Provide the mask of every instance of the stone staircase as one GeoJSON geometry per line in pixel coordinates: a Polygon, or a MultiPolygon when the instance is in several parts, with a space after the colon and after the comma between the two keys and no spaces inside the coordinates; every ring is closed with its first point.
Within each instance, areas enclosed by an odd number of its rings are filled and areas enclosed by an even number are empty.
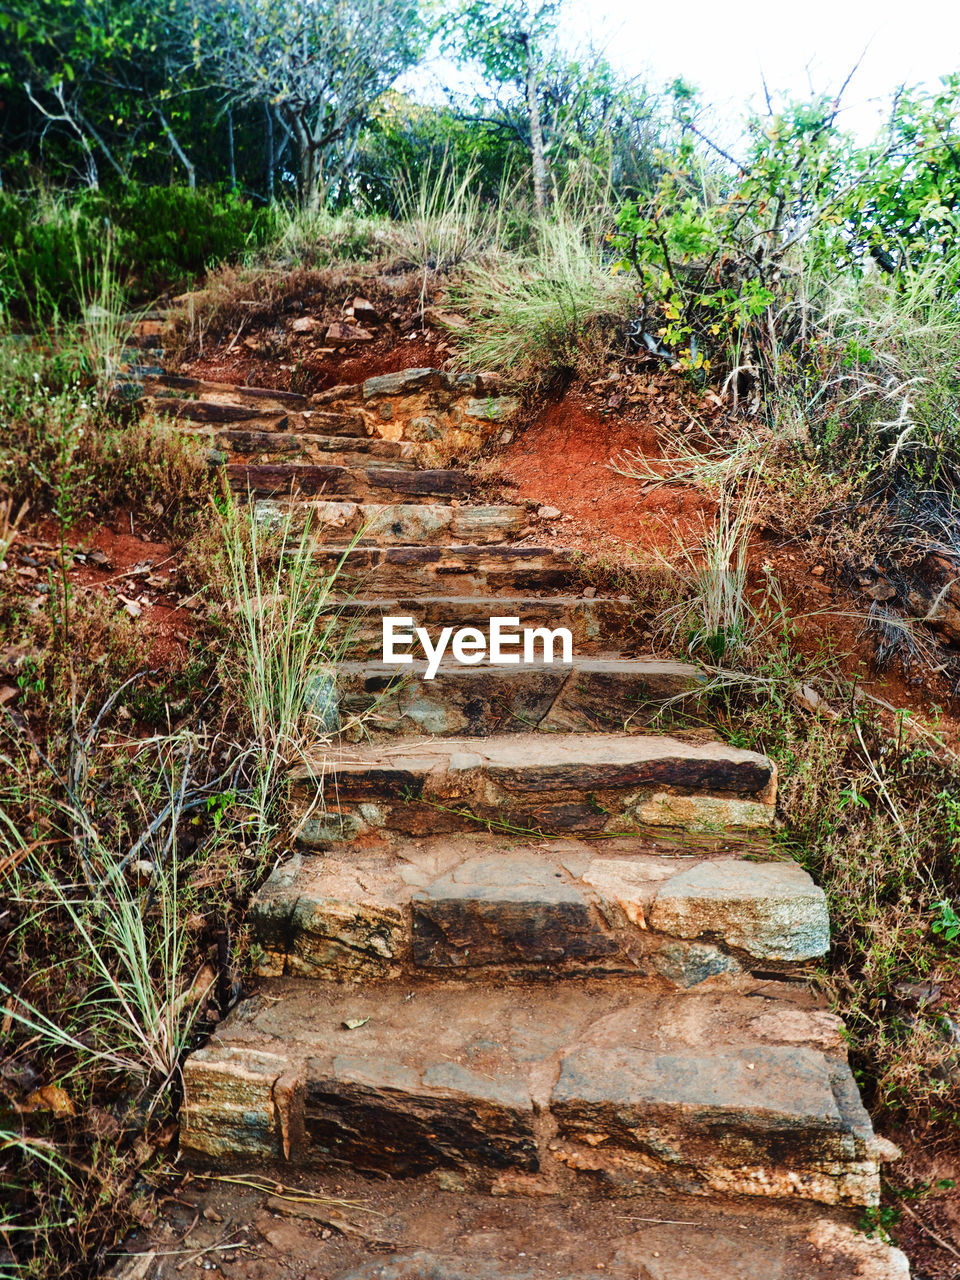
{"type": "MultiPolygon", "coordinates": [[[[144,396],[181,431],[203,437],[239,494],[251,496],[259,520],[311,514],[318,570],[333,572],[353,647],[323,697],[331,729],[352,724],[322,757],[289,775],[299,852],[274,870],[252,905],[262,984],[185,1063],[181,1155],[200,1167],[269,1165],[397,1180],[398,1203],[414,1187],[481,1197],[542,1197],[551,1223],[599,1205],[654,1197],[666,1224],[696,1216],[703,1266],[611,1265],[604,1274],[669,1280],[814,1280],[906,1276],[903,1256],[876,1241],[858,1245],[850,1212],[878,1202],[880,1161],[896,1152],[874,1135],[848,1064],[839,1020],[819,1007],[805,978],[830,944],[825,898],[806,873],[771,849],[777,781],[773,762],[673,722],[695,707],[701,680],[696,668],[642,654],[633,604],[585,590],[581,565],[527,505],[474,502],[469,475],[445,466],[437,450],[496,432],[515,406],[473,377],[411,369],[312,397],[159,375],[145,378],[144,396]],[[430,680],[424,660],[403,667],[382,661],[382,617],[412,617],[420,627],[487,627],[491,615],[517,618],[521,627],[570,628],[573,661],[464,665],[445,657],[430,680]],[[773,1211],[794,1248],[728,1247],[718,1225],[732,1214],[766,1240],[773,1211]]],[[[358,1254],[343,1277],[456,1277],[558,1275],[463,1244],[451,1255],[412,1246],[385,1263],[358,1254]]]]}

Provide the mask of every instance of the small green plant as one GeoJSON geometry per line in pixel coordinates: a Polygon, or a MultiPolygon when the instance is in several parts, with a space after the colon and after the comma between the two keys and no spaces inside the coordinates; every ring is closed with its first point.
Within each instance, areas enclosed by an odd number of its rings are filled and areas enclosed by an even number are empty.
{"type": "Polygon", "coordinates": [[[747,595],[748,551],[757,480],[752,477],[738,496],[726,489],[721,492],[715,518],[711,524],[704,517],[702,536],[694,546],[679,543],[676,561],[662,557],[665,567],[672,567],[684,594],[680,601],[666,610],[662,620],[670,632],[673,643],[682,635],[687,652],[701,654],[714,665],[748,643],[756,615],[747,595]]]}
{"type": "Polygon", "coordinates": [[[7,880],[5,898],[24,911],[20,929],[36,928],[45,914],[66,921],[80,944],[80,963],[87,972],[86,993],[67,1016],[51,1017],[20,994],[0,984],[13,1020],[29,1031],[48,1052],[71,1055],[78,1073],[95,1065],[140,1082],[159,1102],[176,1079],[197,1005],[187,1000],[186,954],[187,940],[178,899],[176,839],[170,841],[169,864],[155,868],[148,890],[138,888],[124,872],[129,861],[103,843],[89,814],[68,802],[61,819],[81,840],[83,879],[69,884],[32,851],[30,843],[6,814],[0,812],[0,843],[7,880]]]}
{"type": "Polygon", "coordinates": [[[300,525],[296,511],[276,513],[266,505],[258,512],[252,500],[247,508],[230,507],[221,527],[226,564],[229,605],[238,624],[224,674],[240,707],[253,770],[252,795],[257,843],[263,846],[272,831],[276,781],[283,769],[295,760],[304,759],[326,739],[348,726],[340,720],[335,675],[348,637],[340,624],[341,603],[336,598],[337,581],[349,548],[329,575],[315,569],[313,554],[314,534],[308,518],[300,525]]]}
{"type": "Polygon", "coordinates": [[[960,936],[960,917],[951,902],[946,899],[942,899],[934,903],[934,917],[931,923],[931,931],[948,943],[956,942],[960,936]]]}
{"type": "Polygon", "coordinates": [[[864,1209],[860,1221],[860,1228],[867,1236],[878,1238],[887,1243],[892,1243],[890,1232],[897,1224],[902,1216],[902,1211],[894,1206],[886,1205],[882,1206],[870,1206],[864,1209]]]}

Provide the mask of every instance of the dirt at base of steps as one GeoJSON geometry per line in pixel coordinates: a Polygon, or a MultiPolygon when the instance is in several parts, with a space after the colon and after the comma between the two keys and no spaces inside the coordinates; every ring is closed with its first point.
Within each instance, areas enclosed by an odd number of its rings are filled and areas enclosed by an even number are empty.
{"type": "Polygon", "coordinates": [[[112,1275],[128,1280],[177,1280],[204,1270],[236,1280],[581,1280],[602,1275],[613,1280],[908,1280],[904,1255],[857,1231],[855,1215],[824,1216],[817,1206],[779,1205],[729,1199],[634,1198],[613,1202],[584,1194],[573,1200],[539,1196],[491,1197],[461,1189],[453,1172],[394,1183],[347,1174],[302,1178],[285,1169],[261,1168],[254,1174],[199,1176],[169,1183],[162,1213],[152,1227],[131,1238],[112,1275]]]}

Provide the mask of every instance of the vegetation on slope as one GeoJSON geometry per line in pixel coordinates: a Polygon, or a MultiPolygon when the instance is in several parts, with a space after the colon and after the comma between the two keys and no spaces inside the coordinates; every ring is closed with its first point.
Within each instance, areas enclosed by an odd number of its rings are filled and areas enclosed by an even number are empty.
{"type": "MultiPolygon", "coordinates": [[[[278,850],[278,770],[322,733],[303,703],[317,648],[337,661],[323,621],[328,582],[300,574],[291,593],[277,590],[283,537],[251,530],[195,452],[125,405],[114,384],[127,336],[126,309],[210,277],[178,334],[182,344],[282,320],[306,276],[332,294],[357,263],[461,311],[470,324],[446,336],[463,366],[499,370],[533,400],[643,352],[671,372],[686,399],[723,405],[722,432],[696,413],[651,456],[636,450],[618,464],[642,482],[695,487],[716,504],[701,543],[670,555],[676,597],[650,626],[662,647],[693,653],[716,674],[707,716],[733,742],[770,752],[782,769],[782,845],[807,865],[829,894],[835,942],[823,984],[848,1024],[854,1061],[873,1104],[951,1141],[960,1102],[957,1008],[960,953],[958,759],[933,707],[908,716],[872,702],[841,675],[834,655],[800,656],[793,619],[771,574],[758,581],[750,544],[759,532],[812,549],[872,601],[859,623],[877,637],[876,661],[920,681],[934,667],[956,676],[960,361],[957,316],[960,79],[897,97],[882,136],[865,145],[843,135],[834,101],[785,104],[746,122],[737,146],[718,147],[687,85],[656,98],[615,76],[601,58],[564,56],[551,42],[549,13],[526,25],[521,6],[499,5],[500,30],[517,48],[484,47],[482,100],[429,108],[391,87],[432,35],[411,5],[369,78],[314,80],[300,135],[290,105],[241,81],[235,61],[198,58],[183,23],[231,49],[210,7],[180,2],[159,34],[156,7],[124,0],[101,30],[40,0],[21,27],[0,14],[0,71],[9,104],[0,139],[0,313],[0,603],[2,805],[0,873],[7,900],[0,948],[4,1049],[0,1166],[6,1186],[0,1266],[38,1276],[95,1274],[123,1227],[149,1213],[144,1175],[173,1141],[179,1056],[228,1007],[247,956],[243,906],[278,850]],[[175,555],[181,583],[200,600],[188,654],[174,663],[146,655],[127,606],[75,586],[84,533],[131,514],[175,555]]],[[[456,57],[496,6],[472,4],[448,16],[440,36],[456,57]]]]}

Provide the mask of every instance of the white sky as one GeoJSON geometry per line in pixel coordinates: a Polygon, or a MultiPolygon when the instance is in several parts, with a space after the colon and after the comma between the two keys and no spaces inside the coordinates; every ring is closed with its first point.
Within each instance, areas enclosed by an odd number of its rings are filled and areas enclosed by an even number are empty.
{"type": "MultiPolygon", "coordinates": [[[[939,76],[960,69],[960,0],[790,0],[615,0],[564,0],[567,15],[559,31],[566,48],[591,44],[603,50],[614,66],[631,76],[639,75],[657,91],[680,75],[700,88],[703,103],[718,110],[711,123],[711,135],[729,141],[736,139],[745,104],[763,105],[761,72],[773,94],[802,97],[814,92],[836,92],[859,59],[860,65],[844,96],[840,124],[866,140],[875,135],[893,91],[902,84],[934,84],[939,76]]],[[[471,78],[439,56],[399,86],[429,100],[443,100],[446,89],[466,90],[471,78]]]]}
{"type": "Polygon", "coordinates": [[[806,95],[811,80],[815,91],[837,90],[862,54],[861,65],[845,96],[844,125],[860,134],[873,134],[881,102],[901,83],[935,82],[940,75],[960,69],[960,2],[952,0],[799,0],[709,0],[570,0],[570,16],[563,26],[572,38],[591,39],[605,49],[611,62],[629,74],[647,72],[652,85],[659,86],[680,75],[701,87],[705,101],[721,108],[730,106],[738,116],[740,106],[751,98],[762,103],[761,71],[771,90],[806,95]]]}

